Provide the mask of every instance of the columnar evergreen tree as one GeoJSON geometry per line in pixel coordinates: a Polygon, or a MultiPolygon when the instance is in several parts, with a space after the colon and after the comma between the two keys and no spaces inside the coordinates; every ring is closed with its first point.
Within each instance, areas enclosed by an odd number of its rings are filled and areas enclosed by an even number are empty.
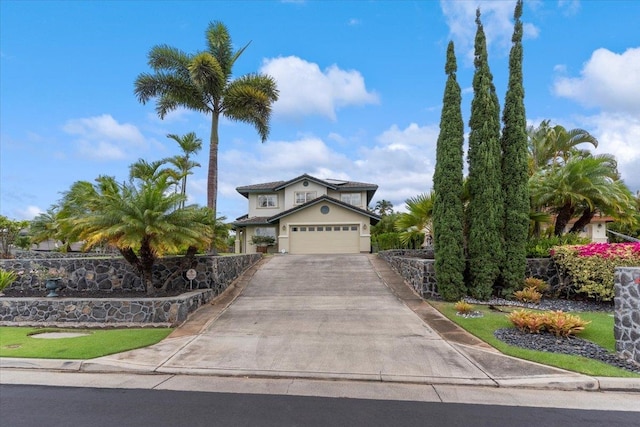
{"type": "Polygon", "coordinates": [[[515,290],[525,277],[526,271],[526,246],[528,234],[530,205],[528,187],[528,157],[527,136],[522,67],[523,52],[522,47],[522,35],[523,29],[521,20],[522,10],[522,0],[518,0],[514,14],[515,23],[509,62],[509,80],[503,114],[503,130],[501,142],[503,155],[502,162],[502,181],[505,213],[504,220],[504,244],[505,260],[502,266],[503,292],[508,294],[515,290]]]}
{"type": "Polygon", "coordinates": [[[476,18],[477,30],[475,40],[475,71],[473,81],[474,96],[471,108],[468,161],[469,165],[469,183],[470,201],[468,211],[468,224],[469,228],[468,245],[471,284],[470,289],[472,295],[477,298],[486,299],[491,295],[493,286],[500,275],[500,265],[504,259],[502,238],[503,220],[503,200],[501,183],[500,114],[498,100],[488,62],[486,39],[480,17],[480,11],[477,9],[476,18]]]}
{"type": "Polygon", "coordinates": [[[448,77],[445,87],[436,156],[436,164],[434,176],[434,190],[435,196],[433,218],[433,224],[435,259],[435,270],[439,294],[446,300],[457,300],[465,294],[464,275],[465,264],[463,242],[463,206],[462,202],[463,180],[463,156],[464,126],[461,110],[461,90],[456,78],[457,67],[453,42],[449,42],[445,70],[448,77]]]}

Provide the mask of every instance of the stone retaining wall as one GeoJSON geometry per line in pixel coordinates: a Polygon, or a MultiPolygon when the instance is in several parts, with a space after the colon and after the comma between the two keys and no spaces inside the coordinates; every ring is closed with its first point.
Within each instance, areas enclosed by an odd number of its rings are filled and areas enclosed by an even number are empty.
{"type": "Polygon", "coordinates": [[[114,299],[108,298],[94,299],[72,298],[0,298],[0,324],[10,324],[7,322],[55,322],[59,323],[74,322],[117,324],[121,323],[146,323],[167,324],[173,327],[178,326],[186,320],[189,314],[216,297],[216,292],[211,289],[190,292],[176,297],[127,299],[114,299]]]}
{"type": "MultiPolygon", "coordinates": [[[[33,272],[42,269],[58,273],[62,278],[62,284],[70,291],[80,294],[84,291],[105,291],[121,290],[142,291],[144,287],[137,271],[121,257],[89,257],[87,258],[53,258],[0,260],[0,268],[18,273],[18,279],[11,285],[10,289],[33,290],[42,290],[44,295],[44,282],[33,272]]],[[[243,271],[260,259],[260,253],[229,256],[196,256],[191,265],[184,265],[185,257],[168,257],[159,259],[155,264],[153,270],[154,282],[161,284],[169,280],[169,289],[199,289],[210,288],[220,292],[243,271]],[[197,277],[191,283],[186,277],[186,271],[191,268],[196,269],[197,277]]]]}
{"type": "Polygon", "coordinates": [[[142,290],[141,282],[136,272],[121,258],[90,258],[23,260],[2,260],[0,268],[22,272],[19,279],[11,286],[23,289],[43,289],[43,298],[0,297],[0,322],[88,322],[111,323],[168,323],[175,325],[184,322],[189,314],[221,293],[247,269],[261,259],[260,253],[234,256],[197,256],[191,265],[184,265],[184,257],[161,258],[154,267],[154,280],[160,283],[170,279],[172,287],[195,290],[176,297],[123,299],[105,298],[90,299],[82,296],[84,290],[101,290],[107,294],[114,290],[142,290]],[[40,280],[29,272],[34,268],[34,264],[66,272],[65,284],[72,292],[66,298],[48,298],[40,280]],[[191,267],[198,273],[192,283],[186,278],[186,271],[191,267]]]}
{"type": "MultiPolygon", "coordinates": [[[[399,273],[413,288],[417,292],[424,298],[439,297],[434,269],[435,259],[426,259],[421,257],[429,256],[433,257],[433,251],[423,250],[416,251],[406,250],[379,251],[378,255],[387,261],[395,271],[399,273]]],[[[555,263],[549,258],[540,258],[538,259],[527,259],[526,277],[534,277],[542,279],[546,281],[550,284],[552,290],[556,290],[562,282],[557,270],[555,263]]]]}
{"type": "Polygon", "coordinates": [[[616,350],[620,356],[634,361],[640,364],[640,267],[619,267],[615,269],[615,279],[614,284],[615,296],[614,300],[615,306],[615,318],[614,333],[616,341],[616,350]]]}

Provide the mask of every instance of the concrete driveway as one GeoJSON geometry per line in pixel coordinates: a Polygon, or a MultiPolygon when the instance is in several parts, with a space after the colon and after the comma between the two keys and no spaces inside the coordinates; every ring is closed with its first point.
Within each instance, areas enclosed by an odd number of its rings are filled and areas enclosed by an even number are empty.
{"type": "Polygon", "coordinates": [[[257,271],[240,297],[196,339],[163,364],[162,369],[212,372],[239,375],[246,374],[271,376],[324,377],[388,380],[406,380],[445,377],[449,380],[457,378],[489,380],[483,372],[446,342],[405,305],[394,296],[374,271],[367,255],[287,255],[273,257],[257,271]]]}
{"type": "Polygon", "coordinates": [[[514,386],[538,386],[563,384],[560,388],[595,389],[598,383],[591,378],[505,356],[462,331],[414,294],[385,262],[373,255],[278,255],[267,259],[243,277],[217,305],[202,307],[188,322],[159,344],[141,349],[81,362],[77,369],[87,372],[121,371],[284,378],[346,379],[377,381],[514,386]]]}

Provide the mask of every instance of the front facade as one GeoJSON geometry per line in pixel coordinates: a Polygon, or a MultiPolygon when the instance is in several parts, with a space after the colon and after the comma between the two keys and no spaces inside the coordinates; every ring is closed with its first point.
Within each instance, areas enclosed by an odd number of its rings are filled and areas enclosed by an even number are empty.
{"type": "Polygon", "coordinates": [[[377,189],[377,185],[364,183],[336,180],[322,180],[305,174],[290,180],[250,185],[236,188],[238,192],[248,199],[248,214],[237,219],[232,225],[236,231],[236,253],[274,252],[298,254],[321,254],[366,253],[370,252],[370,228],[378,222],[380,218],[366,209],[377,189]],[[265,242],[270,240],[274,242],[265,247],[265,242]]]}

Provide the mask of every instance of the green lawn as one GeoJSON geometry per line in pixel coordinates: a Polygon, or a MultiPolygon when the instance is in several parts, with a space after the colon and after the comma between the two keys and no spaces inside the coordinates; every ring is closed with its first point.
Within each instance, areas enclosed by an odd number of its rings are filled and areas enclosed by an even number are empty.
{"type": "MultiPolygon", "coordinates": [[[[452,303],[448,303],[429,301],[432,305],[447,317],[469,332],[491,345],[503,353],[511,356],[593,376],[614,377],[631,377],[640,378],[640,375],[597,361],[583,357],[530,350],[508,345],[493,336],[495,330],[513,326],[503,313],[498,313],[490,310],[485,306],[475,306],[475,310],[483,312],[484,317],[478,318],[465,318],[457,315],[452,303]]],[[[614,318],[608,313],[586,312],[578,313],[581,318],[592,322],[578,337],[591,341],[612,352],[615,352],[615,340],[613,334],[614,318]]]]}
{"type": "Polygon", "coordinates": [[[167,337],[174,329],[166,328],[122,329],[92,330],[41,328],[17,327],[0,327],[0,357],[36,358],[53,359],[89,359],[139,348],[148,346],[156,343],[167,337]],[[78,332],[87,333],[87,336],[69,338],[49,339],[35,338],[31,335],[43,332],[78,332]]]}

